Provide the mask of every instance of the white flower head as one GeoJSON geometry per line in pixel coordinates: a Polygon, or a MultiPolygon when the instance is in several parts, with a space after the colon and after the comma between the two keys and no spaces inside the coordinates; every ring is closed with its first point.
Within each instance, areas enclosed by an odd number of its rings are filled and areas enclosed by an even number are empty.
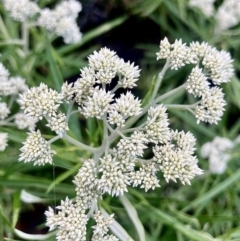
{"type": "Polygon", "coordinates": [[[28,136],[25,142],[23,142],[24,146],[20,149],[22,153],[20,155],[19,161],[24,161],[25,163],[30,162],[34,162],[34,165],[44,165],[48,163],[52,164],[52,157],[55,153],[55,151],[51,150],[50,145],[42,136],[39,130],[28,133],[28,136]]]}
{"type": "Polygon", "coordinates": [[[0,64],[0,82],[6,82],[8,80],[9,72],[1,62],[0,64]]]}
{"type": "Polygon", "coordinates": [[[136,99],[132,93],[128,91],[126,94],[121,94],[120,98],[116,98],[115,103],[111,105],[111,109],[112,109],[118,112],[125,118],[129,117],[130,116],[136,116],[140,114],[141,112],[141,106],[140,99],[139,101],[137,97],[136,99]]]}
{"type": "Polygon", "coordinates": [[[140,75],[140,71],[138,67],[139,66],[134,66],[134,64],[129,62],[124,62],[124,60],[122,59],[120,59],[119,64],[119,68],[118,72],[121,76],[119,81],[118,82],[119,86],[123,87],[124,88],[132,88],[137,85],[135,83],[137,82],[140,75]]]}
{"type": "Polygon", "coordinates": [[[162,59],[166,59],[170,57],[171,49],[171,45],[168,40],[166,36],[164,39],[160,41],[160,50],[157,54],[157,60],[162,59]]]}
{"type": "Polygon", "coordinates": [[[199,105],[196,106],[195,111],[195,115],[198,124],[201,121],[206,122],[217,124],[217,122],[222,119],[221,118],[225,109],[224,107],[226,103],[224,99],[224,95],[221,88],[216,87],[215,87],[208,89],[210,90],[206,92],[199,105]]]}
{"type": "Polygon", "coordinates": [[[81,74],[80,73],[81,77],[77,79],[77,80],[74,84],[74,88],[73,86],[75,97],[76,102],[80,105],[82,104],[84,100],[87,100],[88,96],[92,96],[95,89],[93,86],[95,85],[96,81],[95,77],[95,73],[93,69],[92,68],[84,67],[84,68],[80,70],[81,74]]]}
{"type": "Polygon", "coordinates": [[[77,199],[81,204],[84,209],[87,209],[91,207],[93,202],[94,202],[98,199],[97,198],[101,197],[101,193],[98,189],[98,185],[99,181],[97,175],[98,172],[96,162],[92,159],[87,159],[89,160],[85,160],[77,175],[75,177],[73,182],[76,186],[75,191],[76,189],[77,199]]]}
{"type": "Polygon", "coordinates": [[[58,23],[55,28],[55,30],[56,34],[63,37],[65,43],[67,44],[72,43],[76,43],[80,41],[82,37],[82,35],[76,22],[74,21],[76,20],[71,17],[66,17],[58,19],[58,23]]]}
{"type": "Polygon", "coordinates": [[[82,6],[80,2],[75,0],[66,0],[64,1],[63,1],[57,5],[54,11],[55,13],[58,17],[59,18],[71,16],[74,19],[76,19],[79,13],[82,9],[82,6]]]}
{"type": "Polygon", "coordinates": [[[99,211],[94,214],[94,219],[96,223],[97,224],[91,227],[94,229],[93,236],[104,237],[102,236],[106,235],[109,229],[109,227],[114,221],[113,216],[115,215],[113,214],[107,217],[104,217],[102,213],[99,211]]]}
{"type": "Polygon", "coordinates": [[[232,63],[233,61],[229,53],[224,51],[219,51],[214,48],[213,48],[207,52],[204,57],[202,63],[203,64],[205,68],[209,69],[210,73],[210,78],[215,85],[220,85],[221,83],[225,83],[230,82],[230,78],[234,75],[232,63]]]}
{"type": "Polygon", "coordinates": [[[126,175],[122,172],[118,161],[110,155],[108,155],[101,158],[100,159],[101,163],[101,167],[99,171],[103,174],[102,175],[99,181],[98,188],[102,193],[107,193],[111,195],[112,196],[117,195],[115,196],[123,195],[124,192],[127,192],[127,185],[129,185],[128,176],[126,175]]]}
{"type": "Polygon", "coordinates": [[[41,83],[39,87],[34,87],[30,89],[21,95],[20,93],[20,96],[19,103],[24,111],[24,113],[30,116],[37,117],[38,119],[42,119],[44,115],[49,116],[55,115],[58,109],[58,108],[62,102],[63,96],[56,91],[50,88],[46,85],[42,83],[41,83]]]}
{"type": "Polygon", "coordinates": [[[157,187],[160,187],[158,177],[157,179],[156,172],[158,171],[156,167],[154,162],[151,162],[150,164],[144,165],[137,171],[133,171],[129,174],[130,182],[132,183],[133,187],[140,185],[142,185],[139,187],[145,189],[145,193],[146,192],[150,189],[154,189],[153,190],[157,187]]]}
{"type": "Polygon", "coordinates": [[[12,18],[18,21],[23,22],[29,17],[31,17],[38,13],[39,9],[38,5],[34,2],[27,0],[3,0],[4,7],[9,11],[12,18]]]}
{"type": "Polygon", "coordinates": [[[107,84],[111,83],[112,79],[115,77],[118,70],[121,65],[119,65],[119,58],[116,54],[116,52],[112,51],[106,47],[101,49],[98,52],[94,50],[94,53],[88,57],[89,65],[96,72],[95,76],[97,81],[95,82],[99,83],[103,83],[107,84]]]}
{"type": "Polygon", "coordinates": [[[62,95],[64,100],[68,103],[72,102],[73,101],[74,93],[75,91],[73,87],[73,83],[68,84],[67,82],[64,82],[61,88],[61,93],[62,95]]]}
{"type": "Polygon", "coordinates": [[[95,117],[99,119],[101,119],[103,116],[108,110],[110,106],[110,104],[113,100],[113,96],[115,96],[109,91],[107,92],[103,89],[99,89],[97,86],[94,90],[93,95],[90,97],[89,95],[88,98],[84,103],[83,109],[83,113],[87,118],[90,117],[95,117]]]}
{"type": "Polygon", "coordinates": [[[191,185],[190,180],[197,176],[202,174],[204,172],[197,166],[198,160],[193,154],[195,142],[195,139],[191,133],[187,133],[175,131],[176,132],[172,132],[172,137],[171,142],[161,146],[156,145],[153,149],[154,157],[154,161],[159,164],[159,167],[163,174],[166,181],[172,180],[176,182],[178,178],[183,184],[187,184],[191,185]]]}
{"type": "Polygon", "coordinates": [[[137,131],[136,131],[129,137],[122,138],[118,143],[117,146],[117,151],[118,155],[127,155],[133,158],[136,156],[143,156],[143,150],[147,148],[146,144],[148,143],[148,140],[143,132],[137,131]]]}
{"type": "Polygon", "coordinates": [[[6,103],[4,102],[0,102],[0,119],[2,119],[2,120],[6,118],[10,112],[9,108],[8,108],[6,103]]]}
{"type": "Polygon", "coordinates": [[[64,132],[68,130],[68,126],[67,119],[66,115],[63,113],[58,113],[60,114],[52,115],[48,120],[48,124],[45,126],[48,126],[51,130],[56,132],[61,138],[64,133],[64,132]]]}
{"type": "Polygon", "coordinates": [[[46,29],[51,31],[55,31],[55,29],[57,25],[58,21],[57,20],[56,14],[54,14],[54,12],[48,8],[45,8],[40,11],[40,15],[37,21],[40,26],[46,28],[46,29]]]}
{"type": "Polygon", "coordinates": [[[160,105],[156,107],[150,107],[148,111],[148,115],[145,127],[146,133],[146,138],[151,142],[156,143],[154,144],[161,143],[165,143],[169,141],[171,136],[169,126],[168,128],[169,124],[168,116],[166,112],[166,107],[162,106],[164,105],[160,105]]]}
{"type": "Polygon", "coordinates": [[[8,145],[7,143],[8,141],[8,133],[0,133],[0,151],[4,151],[8,145]]]}
{"type": "Polygon", "coordinates": [[[231,150],[234,146],[234,142],[227,138],[220,137],[216,136],[212,142],[208,142],[204,144],[201,148],[201,154],[203,158],[208,158],[209,160],[209,171],[212,173],[216,174],[220,174],[224,173],[227,167],[227,163],[230,159],[231,157],[230,152],[231,150]]]}
{"type": "Polygon", "coordinates": [[[197,66],[193,68],[187,80],[187,84],[186,88],[188,92],[192,94],[196,97],[200,97],[204,95],[209,89],[209,84],[207,80],[207,77],[203,74],[202,69],[201,69],[197,66]]]}
{"type": "Polygon", "coordinates": [[[85,241],[86,239],[86,226],[88,219],[87,215],[85,214],[85,210],[82,209],[78,202],[74,203],[70,200],[67,197],[65,201],[61,201],[61,205],[57,207],[58,211],[56,215],[54,211],[50,206],[49,210],[45,212],[46,218],[47,216],[47,221],[46,225],[50,227],[50,231],[51,230],[58,228],[56,238],[59,241],[85,241]]]}
{"type": "Polygon", "coordinates": [[[36,124],[38,120],[36,117],[28,116],[27,116],[23,113],[17,113],[14,117],[14,123],[16,124],[17,128],[22,129],[28,128],[29,131],[34,131],[36,124]]]}
{"type": "Polygon", "coordinates": [[[167,38],[165,37],[160,43],[160,50],[157,54],[157,60],[160,59],[165,59],[169,60],[169,65],[170,63],[171,68],[176,70],[190,63],[196,63],[197,61],[197,56],[194,52],[193,53],[189,47],[187,47],[185,43],[182,43],[182,39],[177,40],[172,44],[169,43],[167,38]]]}
{"type": "Polygon", "coordinates": [[[240,6],[240,2],[237,0],[224,0],[218,9],[215,15],[215,19],[217,23],[216,29],[214,30],[218,33],[222,33],[225,30],[230,28],[239,23],[240,19],[240,13],[239,15],[240,6]]]}
{"type": "Polygon", "coordinates": [[[19,93],[23,93],[27,91],[28,89],[28,87],[25,83],[25,79],[22,78],[18,76],[19,77],[13,77],[9,78],[9,81],[12,88],[12,93],[10,94],[15,94],[15,95],[19,93]]]}

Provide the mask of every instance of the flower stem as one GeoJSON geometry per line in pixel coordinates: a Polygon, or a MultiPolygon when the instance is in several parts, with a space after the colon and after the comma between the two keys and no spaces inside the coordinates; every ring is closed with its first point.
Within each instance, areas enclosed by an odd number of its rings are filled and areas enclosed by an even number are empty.
{"type": "Polygon", "coordinates": [[[157,104],[164,99],[165,99],[174,94],[175,94],[181,90],[186,88],[187,83],[185,83],[180,86],[160,96],[154,100],[154,104],[157,104]]]}
{"type": "Polygon", "coordinates": [[[76,140],[65,133],[62,138],[72,144],[80,148],[81,149],[88,151],[92,153],[95,153],[99,148],[92,147],[84,144],[76,140]]]}

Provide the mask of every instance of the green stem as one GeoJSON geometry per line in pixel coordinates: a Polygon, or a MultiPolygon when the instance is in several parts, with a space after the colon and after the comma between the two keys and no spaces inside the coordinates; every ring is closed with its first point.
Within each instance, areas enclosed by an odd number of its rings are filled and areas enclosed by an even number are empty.
{"type": "Polygon", "coordinates": [[[4,41],[0,41],[0,45],[24,45],[24,44],[23,40],[19,39],[11,39],[4,41]]]}
{"type": "Polygon", "coordinates": [[[22,25],[22,39],[24,44],[23,49],[25,54],[27,55],[29,51],[29,31],[28,24],[27,22],[23,22],[22,25]]]}
{"type": "Polygon", "coordinates": [[[141,114],[128,119],[128,120],[125,124],[124,128],[122,129],[124,130],[131,126],[144,115],[145,115],[149,108],[156,102],[155,99],[165,73],[170,66],[169,61],[170,60],[167,60],[161,72],[159,73],[157,81],[153,91],[152,97],[151,98],[147,105],[143,108],[141,114]]]}
{"type": "Polygon", "coordinates": [[[152,105],[154,100],[155,100],[157,93],[161,84],[163,78],[165,74],[165,73],[170,66],[170,61],[168,58],[161,72],[159,73],[158,78],[153,91],[152,96],[149,102],[149,105],[152,105]]]}
{"type": "Polygon", "coordinates": [[[58,134],[57,136],[54,137],[47,142],[50,144],[61,138],[58,134]]]}
{"type": "Polygon", "coordinates": [[[187,85],[187,83],[185,83],[180,86],[160,96],[154,100],[154,104],[157,104],[164,99],[165,99],[174,94],[175,94],[181,90],[185,89],[187,85]]]}
{"type": "Polygon", "coordinates": [[[90,151],[88,152],[94,153],[98,150],[100,149],[98,148],[92,147],[84,144],[80,142],[69,136],[65,133],[62,138],[72,144],[78,147],[83,150],[90,151]]]}

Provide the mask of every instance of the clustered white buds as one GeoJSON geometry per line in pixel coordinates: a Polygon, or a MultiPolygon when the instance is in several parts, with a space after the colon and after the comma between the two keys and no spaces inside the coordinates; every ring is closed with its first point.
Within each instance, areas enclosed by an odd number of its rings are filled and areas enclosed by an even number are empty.
{"type": "Polygon", "coordinates": [[[192,70],[187,80],[186,88],[188,92],[192,94],[196,97],[200,97],[200,101],[195,107],[195,115],[198,124],[201,121],[216,124],[221,118],[225,109],[223,108],[226,104],[220,84],[229,82],[231,77],[233,76],[233,68],[232,63],[233,61],[229,53],[224,51],[220,51],[204,42],[203,43],[195,42],[190,43],[190,47],[185,46],[180,40],[171,45],[166,38],[160,42],[160,50],[157,54],[157,59],[161,59],[163,58],[168,60],[171,68],[177,69],[183,66],[187,63],[193,63],[198,64],[192,70]],[[189,60],[189,56],[191,56],[189,60]]]}
{"type": "Polygon", "coordinates": [[[63,96],[56,91],[50,88],[45,84],[41,83],[39,87],[34,87],[25,92],[24,94],[20,95],[19,102],[20,105],[26,115],[35,117],[41,120],[45,115],[48,117],[54,116],[56,113],[58,108],[62,102],[63,96]]]}
{"type": "Polygon", "coordinates": [[[40,26],[44,27],[59,36],[63,37],[65,43],[75,43],[80,41],[82,36],[81,32],[79,31],[79,27],[77,26],[76,19],[79,13],[82,9],[81,3],[75,0],[65,0],[60,3],[56,6],[54,10],[51,10],[48,8],[43,9],[39,11],[40,16],[39,17],[37,21],[40,26]]]}
{"type": "Polygon", "coordinates": [[[80,2],[76,0],[65,0],[61,2],[56,6],[54,10],[50,10],[49,8],[40,9],[38,5],[34,2],[30,0],[3,0],[4,7],[9,11],[12,18],[18,21],[23,22],[29,22],[31,18],[37,18],[37,23],[38,25],[47,29],[59,36],[63,37],[65,43],[75,43],[81,40],[82,35],[76,22],[76,19],[79,13],[82,9],[82,6],[80,2]]]}
{"type": "Polygon", "coordinates": [[[238,142],[238,138],[233,141],[227,138],[217,136],[210,142],[205,143],[201,148],[201,155],[203,158],[207,158],[209,161],[209,171],[214,174],[220,174],[224,173],[227,167],[228,162],[231,158],[231,152],[238,142]]]}
{"type": "Polygon", "coordinates": [[[172,130],[171,137],[171,141],[162,146],[156,145],[153,149],[154,157],[154,161],[161,166],[159,167],[163,173],[167,183],[170,179],[176,182],[177,178],[184,184],[186,183],[190,185],[190,180],[196,176],[202,174],[203,172],[197,165],[198,160],[193,154],[195,149],[194,146],[196,141],[192,134],[188,132],[189,133],[179,132],[177,131],[173,132],[172,130]]]}
{"type": "Polygon", "coordinates": [[[37,12],[38,14],[39,9],[38,5],[36,3],[29,0],[17,0],[19,1],[11,0],[3,0],[3,3],[7,11],[8,10],[10,13],[11,17],[18,21],[24,22],[28,18],[34,16],[37,12]]]}
{"type": "Polygon", "coordinates": [[[55,208],[59,211],[56,215],[54,211],[50,206],[49,210],[45,212],[45,213],[47,217],[47,221],[46,225],[50,227],[50,231],[56,228],[57,227],[59,227],[56,237],[58,241],[85,241],[86,239],[86,226],[88,219],[87,215],[85,214],[85,210],[78,206],[78,203],[74,203],[70,200],[67,197],[65,201],[61,201],[61,205],[55,208]]]}
{"type": "Polygon", "coordinates": [[[167,38],[165,36],[164,40],[160,41],[160,50],[157,54],[157,60],[160,59],[168,59],[170,63],[171,69],[175,69],[176,70],[190,63],[196,64],[197,62],[197,57],[195,53],[189,49],[190,48],[186,46],[186,43],[182,43],[182,40],[175,40],[174,44],[169,43],[167,38]]]}
{"type": "Polygon", "coordinates": [[[51,150],[50,145],[42,136],[39,130],[31,132],[27,134],[29,135],[28,136],[25,142],[23,142],[24,146],[20,149],[22,153],[20,155],[19,161],[24,161],[25,163],[34,161],[34,165],[44,165],[48,163],[52,164],[52,157],[55,153],[55,151],[51,150]]]}

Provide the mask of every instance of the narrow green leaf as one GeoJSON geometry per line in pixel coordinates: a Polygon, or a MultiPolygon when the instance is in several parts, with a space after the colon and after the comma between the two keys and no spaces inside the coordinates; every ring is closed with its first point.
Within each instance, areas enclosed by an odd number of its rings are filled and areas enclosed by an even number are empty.
{"type": "Polygon", "coordinates": [[[200,205],[207,205],[211,199],[223,192],[229,187],[233,185],[234,183],[240,179],[240,170],[238,170],[230,176],[225,180],[217,185],[207,192],[191,202],[190,204],[185,207],[182,211],[186,211],[185,212],[193,208],[195,208],[199,206],[200,205]]]}
{"type": "Polygon", "coordinates": [[[12,227],[16,227],[15,226],[17,222],[19,217],[20,207],[20,191],[19,191],[15,193],[14,192],[13,199],[13,207],[12,212],[13,210],[12,217],[12,227]]]}
{"type": "Polygon", "coordinates": [[[50,67],[52,75],[53,75],[53,80],[55,84],[55,87],[59,93],[61,91],[61,87],[63,80],[62,75],[59,68],[57,63],[54,57],[54,52],[50,42],[48,34],[47,33],[45,34],[46,38],[46,49],[47,53],[46,53],[50,67]]]}
{"type": "Polygon", "coordinates": [[[164,224],[173,228],[173,229],[178,231],[188,238],[193,241],[220,241],[219,239],[215,239],[210,235],[209,234],[202,231],[198,231],[192,228],[188,225],[185,225],[180,222],[174,217],[173,217],[166,213],[156,208],[149,205],[148,205],[144,208],[148,211],[146,212],[151,212],[151,217],[164,224]]]}

